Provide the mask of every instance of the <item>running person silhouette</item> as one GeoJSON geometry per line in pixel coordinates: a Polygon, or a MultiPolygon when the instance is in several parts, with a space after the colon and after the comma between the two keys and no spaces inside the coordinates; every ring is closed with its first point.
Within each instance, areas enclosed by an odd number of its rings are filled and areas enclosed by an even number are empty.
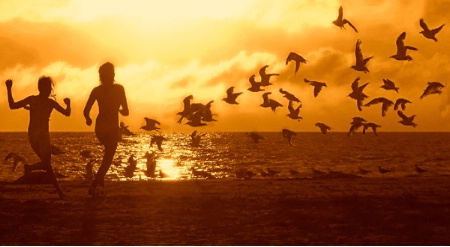
{"type": "Polygon", "coordinates": [[[41,161],[32,165],[25,165],[25,174],[29,174],[33,170],[38,170],[42,169],[46,171],[50,178],[60,198],[64,198],[64,195],[55,176],[51,163],[51,153],[52,155],[49,131],[49,121],[52,110],[54,109],[66,116],[70,116],[71,112],[70,99],[66,98],[64,100],[66,107],[65,109],[54,100],[49,98],[54,83],[50,77],[45,76],[41,76],[38,81],[38,86],[39,94],[29,96],[22,100],[15,102],[12,95],[12,91],[13,81],[9,79],[5,82],[7,90],[9,107],[12,109],[27,108],[30,112],[30,118],[28,130],[28,140],[33,150],[40,159],[41,161]]]}
{"type": "Polygon", "coordinates": [[[124,116],[129,116],[129,111],[124,88],[122,85],[114,83],[115,72],[113,63],[107,62],[100,66],[98,71],[101,85],[94,88],[91,93],[84,109],[84,116],[86,120],[86,123],[89,127],[92,123],[89,113],[93,105],[97,100],[99,112],[95,124],[95,132],[97,139],[101,142],[104,147],[104,153],[102,163],[97,173],[93,182],[88,191],[90,195],[95,195],[96,187],[99,185],[104,186],[104,177],[112,163],[114,155],[116,151],[119,139],[119,120],[118,113],[124,116]]]}

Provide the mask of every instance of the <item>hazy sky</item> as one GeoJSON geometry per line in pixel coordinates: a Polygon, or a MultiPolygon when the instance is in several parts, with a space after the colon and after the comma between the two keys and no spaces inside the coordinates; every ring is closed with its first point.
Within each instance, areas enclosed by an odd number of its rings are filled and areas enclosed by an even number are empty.
{"type": "MultiPolygon", "coordinates": [[[[424,0],[368,0],[356,1],[306,0],[280,1],[248,0],[179,0],[159,1],[37,0],[22,1],[2,0],[0,6],[0,77],[2,83],[9,78],[14,81],[13,92],[16,101],[37,92],[37,81],[40,75],[52,76],[56,83],[55,90],[59,104],[65,96],[72,99],[72,115],[68,118],[54,111],[50,123],[51,131],[93,131],[93,127],[85,126],[82,110],[92,88],[99,85],[97,68],[108,60],[116,65],[116,81],[125,87],[131,116],[120,118],[135,132],[144,124],[144,116],[161,121],[161,131],[193,131],[194,127],[176,123],[179,117],[175,114],[182,110],[184,97],[193,94],[193,103],[205,103],[214,100],[211,108],[217,121],[197,129],[201,131],[277,131],[286,128],[296,131],[319,131],[314,125],[318,121],[330,125],[334,131],[348,131],[352,117],[358,116],[381,125],[380,131],[450,131],[450,96],[446,86],[441,95],[432,95],[419,99],[428,82],[435,81],[446,84],[450,74],[450,24],[437,34],[438,42],[422,37],[419,21],[422,17],[431,29],[450,22],[448,1],[424,0]],[[361,83],[370,82],[364,92],[369,96],[365,103],[376,97],[385,97],[393,101],[401,97],[412,101],[405,111],[406,115],[416,115],[416,128],[399,125],[400,118],[391,106],[386,117],[381,117],[381,105],[366,107],[360,113],[356,106],[356,102],[347,96],[351,91],[350,85],[356,77],[361,77],[361,83]],[[248,78],[265,65],[269,65],[268,72],[281,74],[271,79],[273,85],[265,88],[272,93],[270,97],[284,105],[275,112],[259,106],[262,102],[262,92],[255,93],[247,90],[250,85],[248,78]],[[300,122],[288,118],[287,101],[279,92],[280,87],[296,95],[303,103],[300,122]],[[416,47],[419,51],[408,51],[414,61],[398,61],[389,57],[396,52],[396,39],[402,32],[406,32],[405,44],[416,47]],[[355,62],[355,43],[360,38],[364,56],[375,56],[368,64],[369,74],[350,69],[355,62]],[[349,28],[344,30],[332,24],[342,4],[345,17],[357,27],[358,33],[349,28]],[[239,105],[230,105],[221,100],[230,85],[243,94],[237,98],[239,105]],[[307,60],[294,75],[294,63],[286,64],[286,57],[292,51],[301,55],[307,60]],[[328,86],[315,99],[312,87],[304,82],[303,78],[326,82],[328,86]],[[382,89],[382,79],[390,79],[400,87],[399,93],[382,89]]],[[[28,112],[22,109],[13,111],[8,108],[5,86],[2,86],[0,131],[27,131],[28,112]]],[[[90,115],[96,117],[97,106],[90,115]]]]}

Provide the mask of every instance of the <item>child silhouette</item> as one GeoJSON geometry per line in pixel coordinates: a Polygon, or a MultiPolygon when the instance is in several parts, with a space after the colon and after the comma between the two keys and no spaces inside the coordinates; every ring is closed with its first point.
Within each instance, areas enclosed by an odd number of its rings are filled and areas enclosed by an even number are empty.
{"type": "Polygon", "coordinates": [[[128,116],[129,112],[124,88],[122,85],[114,83],[115,72],[113,63],[107,62],[100,66],[99,71],[98,69],[101,84],[92,90],[88,100],[84,109],[84,116],[86,120],[86,123],[89,127],[92,123],[92,120],[89,115],[93,105],[97,100],[99,112],[97,118],[96,118],[95,131],[97,139],[101,142],[104,147],[104,154],[102,163],[88,192],[92,195],[95,195],[96,188],[99,184],[103,186],[104,181],[104,177],[112,163],[114,155],[116,151],[119,139],[119,120],[118,113],[124,116],[128,116]]]}
{"type": "Polygon", "coordinates": [[[52,91],[53,82],[51,78],[46,76],[41,76],[38,81],[38,86],[39,94],[29,96],[22,100],[15,102],[12,95],[12,88],[13,82],[10,78],[5,82],[7,89],[8,97],[8,101],[10,109],[14,109],[25,108],[29,110],[30,114],[30,118],[28,130],[28,140],[33,150],[40,159],[41,161],[32,165],[25,165],[25,174],[29,174],[33,170],[43,169],[47,172],[60,198],[65,197],[56,179],[51,163],[52,148],[50,143],[49,126],[49,120],[52,110],[54,109],[66,116],[70,116],[71,112],[70,99],[66,98],[63,100],[66,105],[66,110],[54,100],[49,98],[52,91]]]}

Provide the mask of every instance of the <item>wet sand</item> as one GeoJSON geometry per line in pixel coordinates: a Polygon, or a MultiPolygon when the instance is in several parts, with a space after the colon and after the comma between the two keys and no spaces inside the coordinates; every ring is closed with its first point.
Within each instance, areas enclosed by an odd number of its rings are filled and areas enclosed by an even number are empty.
{"type": "Polygon", "coordinates": [[[2,245],[450,245],[450,176],[416,176],[400,178],[305,179],[254,179],[250,180],[222,179],[178,181],[141,181],[107,182],[102,190],[103,195],[93,198],[87,194],[88,183],[83,181],[61,181],[61,185],[68,198],[59,200],[51,185],[31,185],[0,183],[0,240],[2,245]]]}

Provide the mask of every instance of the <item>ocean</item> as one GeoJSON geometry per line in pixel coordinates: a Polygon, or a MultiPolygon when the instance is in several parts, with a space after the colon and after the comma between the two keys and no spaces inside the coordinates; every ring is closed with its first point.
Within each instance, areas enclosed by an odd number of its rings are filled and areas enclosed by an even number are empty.
{"type": "MultiPolygon", "coordinates": [[[[115,157],[115,163],[108,172],[106,179],[119,181],[156,179],[163,180],[194,179],[236,179],[236,171],[244,169],[253,173],[252,179],[275,179],[355,177],[365,178],[370,177],[437,176],[450,175],[450,132],[428,132],[424,133],[410,132],[380,132],[378,137],[371,133],[359,133],[349,136],[342,132],[331,132],[327,134],[304,132],[298,132],[294,138],[291,146],[280,132],[259,132],[265,139],[255,144],[245,132],[241,133],[205,133],[198,148],[191,145],[191,133],[159,133],[166,138],[159,150],[156,144],[149,145],[153,134],[142,133],[132,136],[125,136],[119,144],[115,157]],[[146,162],[145,153],[156,152],[156,177],[152,178],[145,176],[146,162]],[[133,177],[125,177],[125,169],[128,165],[128,158],[133,154],[138,162],[133,177]],[[268,168],[279,172],[269,177],[265,172],[268,168]],[[192,176],[199,174],[193,171],[203,171],[211,176],[192,176]],[[392,171],[384,174],[380,173],[378,166],[392,171]],[[428,172],[420,174],[416,171],[416,165],[428,172]],[[363,175],[360,168],[369,171],[363,175]]],[[[93,170],[97,170],[101,161],[103,148],[97,140],[93,132],[52,132],[51,137],[52,143],[66,153],[52,156],[52,164],[55,170],[69,180],[81,180],[86,178],[86,164],[92,159],[96,159],[93,170]],[[92,158],[83,157],[80,152],[84,150],[92,151],[92,158]]],[[[39,160],[29,146],[26,132],[15,132],[13,133],[0,133],[0,156],[5,157],[10,151],[22,156],[31,164],[39,160]]],[[[12,171],[12,160],[4,161],[0,173],[0,181],[14,181],[23,175],[23,166],[19,166],[15,172],[12,171]]]]}

